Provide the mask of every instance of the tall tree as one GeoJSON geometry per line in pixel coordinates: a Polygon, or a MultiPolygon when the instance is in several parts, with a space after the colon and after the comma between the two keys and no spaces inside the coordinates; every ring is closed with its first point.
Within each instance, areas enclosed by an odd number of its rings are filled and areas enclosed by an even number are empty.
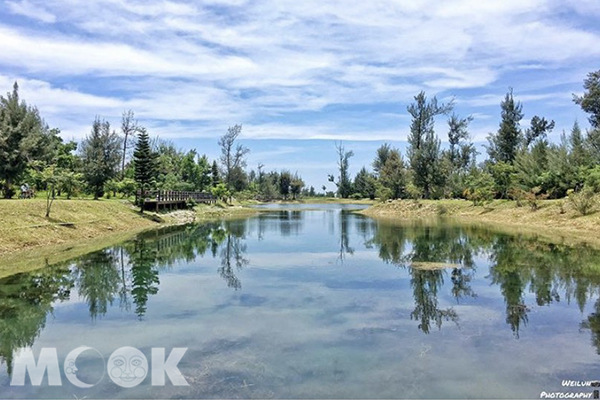
{"type": "Polygon", "coordinates": [[[292,175],[289,171],[283,170],[279,175],[279,179],[278,183],[279,189],[280,194],[282,195],[284,199],[287,199],[290,193],[290,188],[292,181],[292,175]]]}
{"type": "Polygon", "coordinates": [[[501,121],[499,129],[497,133],[491,133],[488,137],[489,145],[487,148],[490,159],[494,162],[505,162],[511,164],[513,163],[520,145],[523,141],[523,137],[520,126],[520,121],[523,119],[522,104],[514,100],[512,87],[510,88],[501,104],[501,121]]]}
{"type": "Polygon", "coordinates": [[[466,170],[474,161],[476,151],[472,143],[469,141],[470,137],[468,130],[468,126],[474,117],[460,118],[457,114],[453,114],[448,120],[449,132],[448,130],[449,150],[448,155],[450,163],[454,171],[466,170]]]}
{"type": "Polygon", "coordinates": [[[135,135],[139,129],[137,120],[134,119],[134,114],[132,110],[128,110],[123,112],[122,116],[121,125],[121,131],[123,135],[123,149],[121,171],[121,181],[124,177],[126,159],[127,157],[127,148],[135,142],[135,135]]]}
{"type": "Polygon", "coordinates": [[[212,186],[215,187],[216,187],[220,180],[219,175],[218,166],[216,161],[217,160],[213,161],[211,169],[211,176],[212,186]]]}
{"type": "Polygon", "coordinates": [[[82,153],[84,177],[96,200],[103,195],[105,183],[116,176],[121,160],[121,138],[113,131],[111,132],[109,123],[96,118],[93,124],[91,132],[82,143],[82,153]]]}
{"type": "Polygon", "coordinates": [[[48,130],[36,108],[30,106],[19,98],[19,87],[15,81],[12,93],[7,93],[6,98],[0,95],[0,180],[4,181],[3,188],[4,198],[10,198],[15,194],[12,186],[21,176],[25,170],[29,159],[46,150],[43,141],[44,136],[48,136],[48,130]]]}
{"type": "Polygon", "coordinates": [[[585,140],[578,122],[575,121],[572,128],[569,136],[570,158],[572,163],[577,167],[587,165],[589,161],[588,152],[587,152],[585,140]]]}
{"type": "Polygon", "coordinates": [[[594,129],[600,129],[600,70],[589,73],[584,81],[584,87],[585,91],[582,96],[573,95],[573,101],[581,107],[583,111],[589,114],[588,120],[594,129]]]}
{"type": "Polygon", "coordinates": [[[140,129],[138,138],[133,156],[134,158],[134,178],[142,194],[140,202],[140,212],[143,213],[144,207],[144,194],[146,190],[150,189],[151,185],[155,182],[157,173],[157,156],[151,149],[149,137],[145,129],[140,129]]]}
{"type": "Polygon", "coordinates": [[[224,174],[224,180],[229,191],[232,191],[234,185],[234,180],[239,179],[239,171],[246,166],[245,156],[249,153],[249,149],[236,142],[242,130],[242,126],[237,124],[232,127],[229,127],[227,133],[221,137],[218,143],[221,148],[221,155],[220,159],[224,174]]]}
{"type": "Polygon", "coordinates": [[[412,118],[408,140],[409,144],[408,151],[408,157],[413,173],[414,185],[421,190],[425,198],[429,198],[436,187],[443,183],[444,177],[442,172],[440,146],[440,140],[436,135],[434,130],[435,116],[449,113],[453,107],[453,103],[445,104],[439,104],[435,96],[430,102],[423,91],[413,98],[416,101],[406,108],[412,118]]]}
{"type": "MultiPolygon", "coordinates": [[[[353,151],[346,151],[345,148],[341,142],[337,143],[335,145],[338,156],[338,166],[339,174],[338,181],[336,184],[338,188],[338,194],[343,198],[348,198],[352,193],[352,184],[351,179],[349,173],[349,159],[354,155],[353,151]]],[[[334,178],[331,174],[329,178],[329,181],[336,183],[334,178]]]]}

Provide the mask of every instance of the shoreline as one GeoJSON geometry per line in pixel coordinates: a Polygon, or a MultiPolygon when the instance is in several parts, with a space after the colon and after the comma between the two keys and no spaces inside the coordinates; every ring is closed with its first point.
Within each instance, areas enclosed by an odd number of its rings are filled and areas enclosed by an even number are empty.
{"type": "Polygon", "coordinates": [[[24,272],[63,261],[104,248],[128,239],[144,231],[217,219],[227,219],[254,215],[261,210],[242,206],[200,205],[193,210],[179,210],[168,213],[157,213],[147,212],[140,214],[137,207],[133,207],[128,201],[112,200],[62,200],[54,204],[50,219],[44,218],[45,200],[14,200],[0,201],[0,278],[15,273],[24,272]]]}
{"type": "Polygon", "coordinates": [[[540,201],[539,209],[535,211],[525,204],[518,208],[515,201],[505,200],[496,200],[485,206],[473,206],[472,202],[465,200],[396,200],[383,203],[379,203],[357,213],[379,220],[385,220],[397,222],[408,222],[418,220],[438,220],[442,218],[458,224],[477,225],[503,232],[532,235],[559,243],[572,244],[586,243],[595,247],[600,247],[600,212],[596,211],[586,216],[579,216],[565,200],[548,200],[540,201]]]}

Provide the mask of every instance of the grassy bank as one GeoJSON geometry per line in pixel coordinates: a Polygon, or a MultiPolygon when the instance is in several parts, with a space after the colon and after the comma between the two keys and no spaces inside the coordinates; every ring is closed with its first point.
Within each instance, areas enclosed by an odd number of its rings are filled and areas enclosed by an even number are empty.
{"type": "Polygon", "coordinates": [[[90,241],[95,242],[113,237],[121,237],[125,234],[134,234],[140,231],[165,226],[193,222],[197,220],[248,215],[257,211],[242,207],[231,207],[220,205],[213,206],[199,205],[195,211],[183,210],[163,214],[149,213],[140,214],[137,208],[133,207],[130,202],[117,200],[62,200],[55,202],[50,218],[45,218],[45,201],[41,199],[29,200],[0,200],[0,256],[4,260],[12,253],[26,251],[38,253],[50,246],[58,246],[56,251],[62,252],[61,248],[85,245],[90,241]]]}
{"type": "Polygon", "coordinates": [[[579,215],[565,200],[548,200],[539,202],[539,210],[533,211],[527,204],[517,208],[516,202],[505,200],[497,200],[485,206],[473,206],[472,202],[464,200],[396,200],[374,205],[361,213],[375,218],[398,219],[410,220],[442,216],[470,223],[481,223],[520,231],[533,233],[550,238],[570,239],[600,245],[600,212],[594,212],[585,216],[579,215]]]}

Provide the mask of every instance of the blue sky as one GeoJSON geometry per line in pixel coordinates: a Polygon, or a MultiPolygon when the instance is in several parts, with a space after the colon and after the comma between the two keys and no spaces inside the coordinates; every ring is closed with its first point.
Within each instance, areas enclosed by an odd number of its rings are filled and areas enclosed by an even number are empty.
{"type": "MultiPolygon", "coordinates": [[[[481,147],[488,132],[498,129],[499,103],[510,85],[524,105],[524,128],[535,114],[556,120],[553,141],[577,119],[587,128],[586,116],[572,102],[572,94],[582,92],[582,82],[588,72],[600,69],[600,0],[426,0],[420,1],[386,0],[357,1],[347,0],[207,0],[203,1],[123,0],[13,0],[0,2],[0,92],[7,92],[17,79],[24,99],[37,106],[50,126],[60,128],[65,139],[85,137],[96,114],[118,126],[122,110],[132,109],[151,134],[170,140],[182,148],[194,148],[212,158],[218,154],[217,140],[231,124],[243,124],[242,140],[250,148],[249,167],[263,163],[266,169],[288,168],[303,175],[308,184],[320,188],[335,169],[335,140],[341,140],[357,154],[351,160],[352,172],[371,162],[376,147],[387,141],[404,150],[410,122],[405,108],[420,90],[445,101],[455,98],[457,114],[475,116],[470,129],[473,140],[481,147]]],[[[443,118],[436,125],[438,135],[445,141],[447,129],[443,118]]]]}

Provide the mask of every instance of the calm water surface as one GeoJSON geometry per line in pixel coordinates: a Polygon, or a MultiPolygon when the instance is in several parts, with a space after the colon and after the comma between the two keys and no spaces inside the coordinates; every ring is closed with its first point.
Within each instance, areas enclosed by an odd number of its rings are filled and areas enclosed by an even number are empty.
{"type": "Polygon", "coordinates": [[[569,390],[560,387],[562,379],[593,380],[600,378],[600,253],[585,246],[571,247],[449,223],[414,223],[406,225],[379,222],[351,212],[356,206],[311,205],[275,208],[250,218],[148,232],[115,246],[30,273],[0,279],[0,398],[165,398],[176,397],[201,398],[539,398],[541,391],[569,390]],[[93,389],[76,388],[64,378],[61,387],[10,386],[15,350],[21,347],[56,347],[61,363],[70,351],[81,345],[94,347],[107,360],[112,352],[122,346],[138,347],[150,360],[151,347],[189,348],[179,365],[190,386],[151,387],[149,375],[139,386],[127,389],[116,385],[98,368],[99,355],[87,353],[78,358],[78,378],[91,383],[103,378],[93,389]]]}

